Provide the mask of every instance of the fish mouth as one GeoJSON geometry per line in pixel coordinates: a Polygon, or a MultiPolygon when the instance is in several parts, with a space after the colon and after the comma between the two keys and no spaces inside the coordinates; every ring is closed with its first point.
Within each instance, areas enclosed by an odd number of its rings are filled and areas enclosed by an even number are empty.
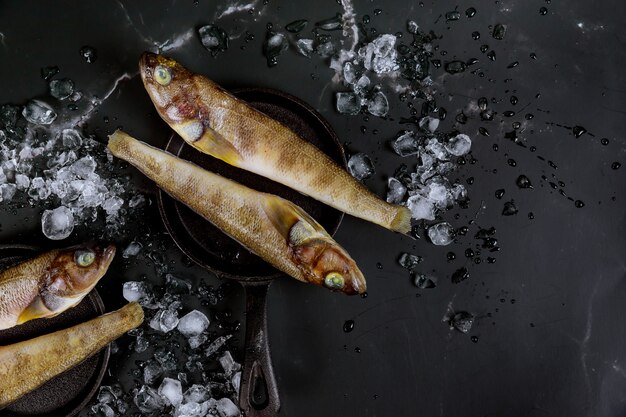
{"type": "Polygon", "coordinates": [[[144,83],[148,80],[151,81],[152,79],[152,73],[154,68],[157,64],[158,60],[158,55],[151,52],[146,51],[141,54],[139,61],[139,65],[140,73],[144,83]]]}
{"type": "Polygon", "coordinates": [[[108,268],[112,261],[114,257],[116,252],[116,248],[115,245],[111,244],[109,245],[103,249],[102,254],[101,266],[105,269],[109,269],[108,268]]]}

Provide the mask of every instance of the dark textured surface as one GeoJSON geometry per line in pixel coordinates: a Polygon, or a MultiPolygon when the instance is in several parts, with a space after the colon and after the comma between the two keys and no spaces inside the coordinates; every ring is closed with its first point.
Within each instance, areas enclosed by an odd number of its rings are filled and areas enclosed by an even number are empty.
{"type": "MultiPolygon", "coordinates": [[[[611,170],[613,162],[625,162],[624,114],[626,110],[626,2],[615,1],[478,0],[463,4],[444,1],[408,2],[398,0],[358,1],[354,5],[359,20],[367,13],[378,32],[402,32],[408,18],[441,36],[435,58],[443,60],[478,58],[479,63],[462,74],[452,76],[433,68],[437,102],[449,111],[440,129],[458,129],[472,136],[474,163],[460,168],[455,176],[463,181],[473,178],[468,209],[456,209],[442,216],[457,227],[468,225],[471,231],[446,248],[404,238],[346,215],[335,239],[354,256],[368,280],[369,298],[349,298],[291,280],[275,280],[270,291],[269,326],[274,364],[282,401],[281,415],[303,417],[336,416],[619,417],[626,415],[626,276],[625,169],[611,170]],[[477,250],[476,226],[495,227],[500,250],[495,264],[476,264],[464,256],[465,249],[477,250]],[[396,260],[402,250],[424,256],[420,269],[439,276],[437,289],[418,290],[396,260]],[[465,125],[456,124],[453,116],[485,96],[499,116],[494,122],[482,122],[476,115],[465,125]],[[449,308],[472,312],[478,317],[468,336],[451,330],[443,320],[449,308]],[[504,187],[506,200],[514,199],[520,211],[516,216],[502,217],[503,202],[493,192],[504,187]],[[503,136],[515,120],[523,124],[524,149],[503,136]],[[586,202],[581,210],[540,178],[543,174],[551,181],[563,181],[566,195],[586,202]],[[450,283],[450,274],[465,265],[471,277],[457,285],[450,283]],[[497,22],[508,25],[505,38],[499,42],[489,35],[497,22]],[[535,184],[532,190],[518,190],[514,181],[523,173],[535,184]],[[576,139],[568,127],[582,125],[591,133],[576,139]],[[447,23],[444,15],[458,6],[461,20],[447,23]],[[484,43],[497,52],[493,63],[479,50],[484,43]],[[476,17],[467,20],[463,10],[471,5],[477,9],[476,17]],[[354,318],[354,331],[343,333],[343,322],[354,318]],[[478,127],[489,129],[489,137],[478,134],[478,127]],[[512,118],[499,117],[508,110],[517,112],[512,118]],[[509,103],[513,94],[520,99],[516,107],[509,103]],[[472,31],[480,31],[481,40],[472,40],[472,31]],[[455,261],[446,260],[449,251],[456,253],[455,261]],[[608,146],[601,145],[600,138],[609,138],[608,146]],[[516,60],[519,67],[506,68],[516,60]],[[506,160],[516,159],[514,168],[506,160]]],[[[408,107],[391,96],[392,120],[341,116],[334,111],[333,92],[344,88],[328,82],[333,73],[319,57],[308,60],[289,50],[280,57],[278,66],[268,69],[260,50],[268,22],[279,28],[296,19],[309,18],[308,37],[312,24],[342,11],[336,1],[256,3],[256,11],[217,18],[230,2],[156,1],[124,2],[125,10],[116,1],[45,1],[0,2],[0,80],[0,102],[24,103],[28,98],[47,95],[47,85],[38,77],[41,66],[56,65],[84,91],[102,96],[121,73],[135,73],[140,52],[154,47],[146,38],[161,42],[203,24],[216,22],[234,36],[228,51],[213,59],[196,38],[168,53],[192,70],[206,75],[228,88],[251,86],[275,88],[297,96],[320,111],[350,150],[371,154],[378,172],[366,185],[383,196],[387,178],[403,160],[390,151],[387,143],[402,127],[398,118],[410,116],[408,107]],[[98,60],[87,65],[78,52],[85,43],[98,49],[98,60]],[[256,38],[245,43],[245,29],[256,38]]],[[[103,139],[119,125],[141,140],[163,147],[172,133],[155,111],[137,76],[123,83],[89,121],[89,129],[103,139]]],[[[42,238],[38,222],[40,207],[2,212],[1,242],[54,244],[42,238]]],[[[98,288],[109,310],[122,305],[121,283],[144,274],[159,284],[152,266],[142,260],[125,263],[118,259],[98,288]]],[[[137,366],[122,352],[112,362],[108,384],[119,380],[128,388],[140,383],[129,371],[137,366]]],[[[166,250],[174,271],[214,285],[219,282],[200,268],[183,266],[179,250],[172,245],[166,250]]],[[[160,236],[164,230],[154,203],[143,219],[160,236]]],[[[235,317],[241,318],[242,291],[235,290],[228,302],[235,317]]],[[[145,190],[155,191],[137,174],[132,179],[145,190]]],[[[131,232],[118,240],[123,244],[134,236],[131,232]]]]}
{"type": "MultiPolygon", "coordinates": [[[[103,377],[110,353],[110,347],[108,346],[99,353],[87,359],[77,366],[50,380],[34,391],[28,394],[0,411],[0,415],[9,417],[26,416],[52,417],[71,416],[79,412],[96,392],[103,377]]],[[[94,290],[75,307],[55,317],[44,319],[33,320],[12,328],[0,331],[0,345],[9,345],[47,334],[74,326],[104,314],[104,307],[98,293],[94,290]]],[[[24,260],[38,253],[38,249],[30,246],[0,246],[0,268],[4,269],[24,260]]]]}

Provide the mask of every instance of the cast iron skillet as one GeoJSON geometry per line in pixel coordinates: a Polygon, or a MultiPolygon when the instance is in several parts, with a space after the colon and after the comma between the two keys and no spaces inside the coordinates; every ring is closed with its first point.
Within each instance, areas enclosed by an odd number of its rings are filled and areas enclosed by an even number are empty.
{"type": "MultiPolygon", "coordinates": [[[[246,335],[244,361],[239,400],[242,411],[249,417],[274,417],[281,407],[269,351],[266,320],[266,295],[272,280],[285,274],[275,269],[185,206],[159,189],[159,208],[167,230],[181,250],[196,263],[219,276],[236,280],[244,286],[246,293],[246,335]]],[[[236,96],[246,101],[252,106],[289,127],[304,139],[314,144],[344,168],[346,164],[343,148],[331,127],[314,109],[298,99],[282,92],[268,89],[241,89],[234,92],[236,96]]],[[[265,178],[231,166],[217,159],[201,153],[185,143],[178,135],[173,133],[166,147],[167,151],[208,170],[260,191],[278,195],[295,203],[312,215],[332,236],[338,228],[343,216],[341,212],[289,188],[265,178]]]]}
{"type": "MultiPolygon", "coordinates": [[[[7,417],[23,417],[27,416],[48,417],[72,417],[82,410],[96,393],[106,370],[110,354],[110,344],[97,354],[92,356],[73,368],[52,379],[37,389],[9,405],[0,411],[0,415],[7,417]]],[[[68,310],[56,317],[45,319],[33,320],[19,326],[0,331],[0,345],[12,344],[50,333],[76,325],[104,314],[105,308],[99,295],[94,288],[76,307],[68,310]]],[[[41,251],[36,247],[24,245],[0,245],[0,272],[35,255],[41,251]]]]}

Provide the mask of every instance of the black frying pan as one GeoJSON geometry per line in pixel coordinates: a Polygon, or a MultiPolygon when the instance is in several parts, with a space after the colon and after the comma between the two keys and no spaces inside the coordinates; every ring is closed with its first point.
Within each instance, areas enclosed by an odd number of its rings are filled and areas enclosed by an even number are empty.
{"type": "MultiPolygon", "coordinates": [[[[244,360],[239,403],[246,416],[259,417],[275,416],[281,407],[269,351],[266,320],[266,296],[271,281],[283,274],[249,251],[181,203],[159,190],[158,202],[161,214],[167,230],[181,250],[196,263],[219,276],[236,280],[242,284],[246,291],[246,335],[244,360]]],[[[339,164],[345,167],[346,161],[342,146],[329,124],[312,108],[295,97],[278,91],[266,89],[240,89],[233,93],[264,113],[288,126],[306,140],[314,144],[339,164]]],[[[177,134],[173,134],[166,147],[167,151],[206,169],[260,191],[278,195],[291,201],[303,208],[319,222],[331,235],[335,233],[343,217],[342,213],[294,190],[265,178],[231,166],[217,159],[201,153],[185,143],[177,134]]]]}
{"type": "MultiPolygon", "coordinates": [[[[69,417],[74,416],[82,410],[97,392],[107,367],[110,353],[110,345],[103,349],[97,354],[88,358],[75,367],[61,374],[47,382],[32,392],[12,403],[0,411],[0,415],[6,417],[69,417]]],[[[84,322],[104,314],[105,309],[102,301],[95,288],[75,307],[53,318],[33,320],[18,326],[0,331],[0,345],[6,345],[16,343],[73,326],[84,322]]],[[[26,259],[32,258],[41,251],[36,247],[24,245],[0,245],[0,270],[4,270],[26,259]]]]}

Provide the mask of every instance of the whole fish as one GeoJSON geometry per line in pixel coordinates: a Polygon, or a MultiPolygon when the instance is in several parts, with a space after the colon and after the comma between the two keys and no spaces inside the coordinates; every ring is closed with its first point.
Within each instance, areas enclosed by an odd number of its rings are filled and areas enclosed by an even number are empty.
{"type": "Polygon", "coordinates": [[[164,56],[146,52],[140,58],[140,72],[144,85],[161,117],[189,144],[200,151],[220,159],[232,165],[274,180],[344,212],[401,233],[407,233],[410,229],[410,211],[404,206],[390,204],[377,197],[315,146],[304,140],[286,126],[251,107],[205,77],[191,72],[175,61],[164,56]]]}
{"type": "Polygon", "coordinates": [[[174,198],[183,203],[276,268],[301,281],[312,283],[349,294],[362,293],[366,291],[365,279],[352,258],[332,238],[325,230],[300,207],[275,195],[258,192],[226,178],[202,169],[195,165],[137,140],[118,130],[109,137],[108,147],[113,155],[132,164],[174,198]]]}
{"type": "Polygon", "coordinates": [[[0,408],[5,406],[37,388],[49,380],[65,371],[74,367],[102,349],[108,344],[130,330],[139,326],[143,321],[144,316],[142,308],[137,303],[133,302],[116,311],[101,316],[84,323],[66,329],[14,344],[0,347],[0,408]]]}
{"type": "Polygon", "coordinates": [[[115,247],[111,245],[104,248],[92,246],[78,246],[65,249],[49,251],[29,260],[23,262],[0,273],[0,330],[9,328],[33,319],[53,317],[72,307],[76,306],[92,289],[106,272],[115,254],[115,247]]]}

